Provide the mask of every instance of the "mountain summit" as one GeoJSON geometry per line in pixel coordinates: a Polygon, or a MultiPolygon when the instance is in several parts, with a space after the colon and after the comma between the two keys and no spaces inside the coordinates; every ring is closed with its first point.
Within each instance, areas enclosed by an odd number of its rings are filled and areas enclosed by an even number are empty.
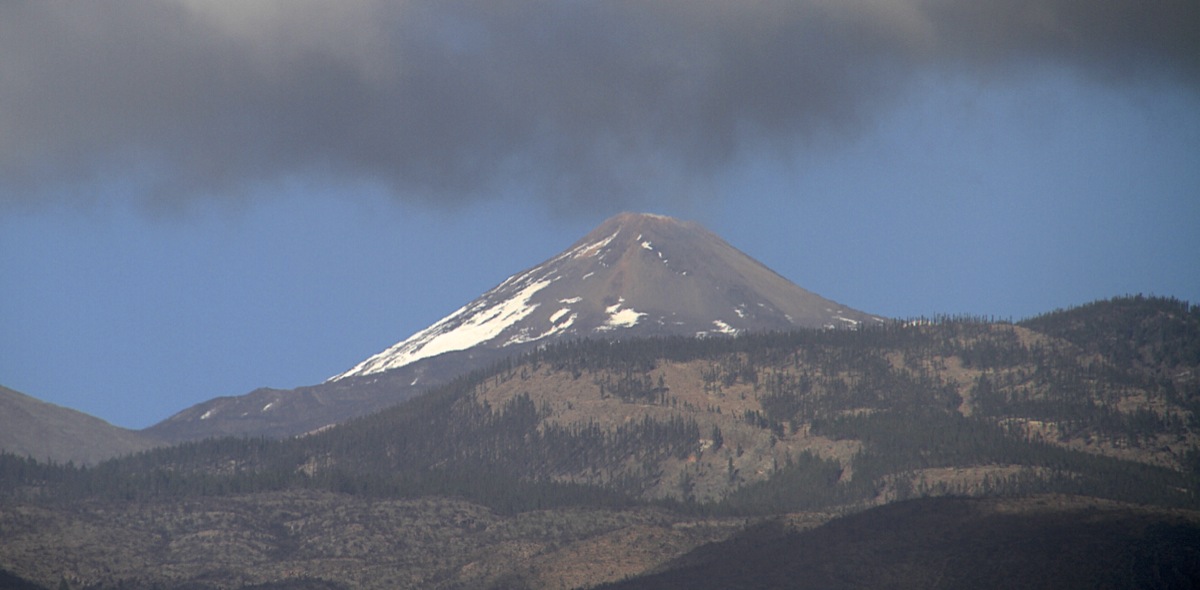
{"type": "Polygon", "coordinates": [[[286,436],[302,434],[394,405],[469,371],[483,368],[508,356],[557,341],[590,338],[620,339],[660,335],[703,336],[801,328],[855,328],[863,323],[883,320],[818,296],[791,283],[696,224],[656,215],[623,213],[608,220],[565,251],[532,268],[519,273],[433,325],[317,385],[290,390],[262,389],[240,396],[215,398],[184,410],[147,430],[161,440],[176,441],[227,435],[286,436]]]}
{"type": "Polygon", "coordinates": [[[375,355],[331,380],[379,373],[437,355],[479,347],[495,349],[567,339],[595,337],[619,338],[664,335],[699,336],[797,328],[856,328],[860,323],[883,320],[820,297],[795,285],[697,224],[659,215],[624,213],[609,219],[565,251],[535,267],[515,275],[437,323],[375,355]]]}

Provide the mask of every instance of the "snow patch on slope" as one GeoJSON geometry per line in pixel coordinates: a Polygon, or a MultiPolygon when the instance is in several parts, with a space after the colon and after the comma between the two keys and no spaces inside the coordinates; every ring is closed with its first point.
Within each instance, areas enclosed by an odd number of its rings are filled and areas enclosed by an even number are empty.
{"type": "Polygon", "coordinates": [[[638,323],[640,319],[648,314],[634,311],[633,309],[622,309],[611,314],[604,326],[609,328],[624,327],[632,327],[638,323]]]}
{"type": "Polygon", "coordinates": [[[632,309],[622,309],[625,300],[622,297],[617,303],[606,308],[606,312],[609,316],[604,323],[596,328],[597,331],[606,331],[618,328],[627,328],[635,326],[647,314],[636,311],[632,309]]]}
{"type": "MultiPolygon", "coordinates": [[[[554,279],[543,279],[529,284],[511,296],[498,302],[486,297],[474,304],[466,306],[406,340],[391,347],[367,359],[350,370],[330,379],[336,380],[351,376],[375,373],[407,365],[417,360],[434,356],[448,352],[464,350],[496,338],[507,328],[522,320],[537,308],[539,304],[531,304],[530,299],[539,291],[552,283],[554,279]]],[[[510,284],[518,284],[530,276],[527,272],[515,281],[510,279],[497,288],[493,293],[510,284]]]]}
{"type": "Polygon", "coordinates": [[[556,261],[567,257],[571,258],[592,257],[597,255],[599,251],[613,241],[621,231],[619,229],[611,235],[597,242],[580,246],[561,255],[553,260],[556,261]]]}
{"type": "Polygon", "coordinates": [[[513,338],[508,341],[504,345],[524,343],[543,339],[560,333],[570,328],[574,323],[579,314],[572,313],[566,320],[555,324],[548,330],[535,336],[528,336],[524,333],[513,338]]]}

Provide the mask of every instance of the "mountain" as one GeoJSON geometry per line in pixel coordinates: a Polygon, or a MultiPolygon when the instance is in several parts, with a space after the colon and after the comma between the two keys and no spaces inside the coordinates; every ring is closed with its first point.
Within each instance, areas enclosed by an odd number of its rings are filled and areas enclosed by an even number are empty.
{"type": "Polygon", "coordinates": [[[423,358],[471,348],[503,349],[521,345],[594,337],[624,338],[669,335],[702,336],[800,328],[856,327],[863,322],[879,322],[883,319],[856,311],[800,288],[696,224],[658,215],[623,213],[608,220],[565,251],[535,267],[514,276],[434,325],[371,357],[333,380],[374,374],[404,366],[423,358]]]}
{"type": "Polygon", "coordinates": [[[395,404],[461,374],[536,347],[583,338],[620,339],[655,336],[714,336],[810,328],[853,328],[885,321],[802,289],[698,225],[658,215],[623,213],[606,221],[563,252],[534,267],[514,275],[445,318],[321,384],[292,391],[264,389],[243,396],[218,398],[187,409],[148,429],[151,434],[171,440],[188,440],[217,435],[287,436],[305,433],[395,404]]]}
{"type": "Polygon", "coordinates": [[[80,464],[93,464],[106,459],[151,448],[163,443],[152,436],[114,426],[98,418],[70,409],[47,403],[0,385],[0,451],[37,459],[80,464]]]}

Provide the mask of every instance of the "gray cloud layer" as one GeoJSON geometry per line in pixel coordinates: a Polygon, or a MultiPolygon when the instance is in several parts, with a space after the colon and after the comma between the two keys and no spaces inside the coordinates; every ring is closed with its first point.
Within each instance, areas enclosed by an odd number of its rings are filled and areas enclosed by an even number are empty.
{"type": "Polygon", "coordinates": [[[644,191],[687,190],[688,181],[719,171],[750,148],[815,144],[861,130],[923,68],[947,68],[1001,75],[1043,62],[1071,67],[1107,83],[1164,78],[1197,89],[1200,81],[1200,2],[1193,0],[843,0],[480,1],[150,0],[95,1],[11,0],[0,4],[0,204],[29,204],[84,194],[92,183],[124,177],[142,200],[168,204],[209,197],[236,197],[281,179],[365,180],[382,184],[399,198],[438,201],[477,198],[513,179],[562,207],[596,198],[629,200],[644,191]]]}

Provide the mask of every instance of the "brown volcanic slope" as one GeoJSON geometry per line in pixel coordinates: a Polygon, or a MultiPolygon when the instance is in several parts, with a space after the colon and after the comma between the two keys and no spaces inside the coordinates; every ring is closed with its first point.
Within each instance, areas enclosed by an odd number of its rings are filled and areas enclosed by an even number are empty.
{"type": "Polygon", "coordinates": [[[624,213],[608,220],[565,251],[535,267],[518,274],[431,327],[370,358],[334,379],[375,374],[447,352],[469,349],[517,350],[526,345],[593,337],[616,338],[667,335],[699,336],[803,328],[855,327],[864,322],[879,322],[883,319],[857,311],[800,288],[696,224],[656,215],[624,213]]]}
{"type": "Polygon", "coordinates": [[[301,434],[394,405],[458,375],[536,346],[582,338],[617,339],[657,335],[703,336],[814,327],[851,328],[884,320],[823,298],[793,284],[698,225],[657,215],[625,213],[611,218],[563,252],[537,266],[517,274],[435,324],[320,385],[292,390],[261,389],[243,396],[218,398],[193,406],[148,429],[153,435],[176,441],[219,435],[287,436],[301,434]]]}
{"type": "Polygon", "coordinates": [[[105,459],[147,449],[162,443],[151,436],[112,425],[100,419],[80,412],[41,401],[0,385],[0,450],[13,454],[63,463],[70,461],[79,464],[93,464],[105,459]]]}

